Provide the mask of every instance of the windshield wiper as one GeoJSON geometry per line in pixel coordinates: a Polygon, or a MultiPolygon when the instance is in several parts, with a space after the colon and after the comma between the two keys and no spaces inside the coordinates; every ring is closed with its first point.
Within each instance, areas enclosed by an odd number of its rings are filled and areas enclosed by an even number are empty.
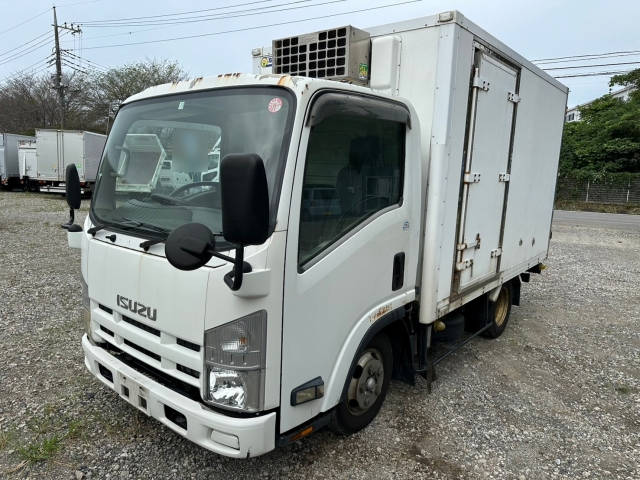
{"type": "Polygon", "coordinates": [[[152,224],[128,218],[123,216],[118,218],[117,221],[123,221],[129,222],[130,226],[142,228],[156,232],[161,233],[168,235],[172,231],[169,229],[152,224]]]}
{"type": "Polygon", "coordinates": [[[120,217],[120,220],[123,220],[135,225],[137,227],[143,228],[164,234],[164,238],[146,240],[140,243],[139,247],[144,249],[146,253],[151,246],[156,244],[164,242],[171,231],[168,229],[156,225],[135,220],[125,217],[120,217]]]}

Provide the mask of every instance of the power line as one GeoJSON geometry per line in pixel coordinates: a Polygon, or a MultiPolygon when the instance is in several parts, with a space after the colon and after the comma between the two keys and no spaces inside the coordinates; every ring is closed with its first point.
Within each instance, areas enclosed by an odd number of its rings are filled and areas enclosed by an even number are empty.
{"type": "Polygon", "coordinates": [[[1,60],[0,62],[0,66],[11,62],[23,57],[24,56],[34,52],[44,47],[49,43],[49,39],[45,39],[45,40],[26,49],[22,51],[15,53],[12,55],[1,60]]]}
{"type": "Polygon", "coordinates": [[[627,51],[622,51],[608,52],[597,54],[590,54],[576,55],[561,57],[546,58],[534,60],[531,62],[544,63],[548,60],[558,60],[578,58],[582,58],[596,56],[601,56],[621,54],[630,53],[640,53],[640,50],[629,50],[627,51]]]}
{"type": "Polygon", "coordinates": [[[44,36],[48,36],[51,33],[47,31],[30,40],[18,46],[1,53],[0,52],[0,57],[4,56],[5,54],[10,53],[39,39],[44,36]]]}
{"type": "Polygon", "coordinates": [[[2,81],[7,82],[17,78],[22,75],[27,73],[34,69],[39,68],[43,66],[48,67],[48,57],[43,58],[38,61],[22,69],[17,71],[10,75],[4,78],[2,81]]]}
{"type": "Polygon", "coordinates": [[[127,21],[145,19],[176,16],[219,10],[238,7],[272,2],[274,0],[258,0],[254,1],[220,7],[206,9],[187,11],[156,15],[148,16],[132,17],[116,19],[80,21],[74,23],[80,23],[86,26],[87,25],[93,23],[109,23],[123,21],[127,21]]]}
{"type": "Polygon", "coordinates": [[[586,65],[570,66],[545,68],[541,69],[547,71],[554,70],[577,69],[580,68],[589,68],[609,66],[626,65],[640,64],[640,60],[636,62],[623,62],[603,64],[586,65]]]}
{"type": "Polygon", "coordinates": [[[407,0],[405,1],[360,9],[344,12],[329,14],[301,19],[265,24],[222,31],[200,34],[176,37],[136,42],[84,47],[84,50],[99,49],[126,46],[159,43],[171,41],[197,38],[249,31],[259,29],[298,23],[314,20],[330,18],[334,17],[383,9],[398,6],[423,2],[423,0],[407,0]]]}
{"type": "Polygon", "coordinates": [[[582,61],[588,61],[619,57],[636,56],[640,55],[640,51],[632,51],[613,55],[598,55],[594,54],[588,58],[580,57],[572,59],[562,60],[547,61],[543,62],[535,61],[534,63],[542,64],[546,65],[551,64],[566,63],[582,61]]]}
{"type": "Polygon", "coordinates": [[[627,73],[633,70],[625,70],[623,71],[612,71],[596,72],[577,74],[553,76],[557,79],[562,78],[575,78],[579,77],[602,76],[610,76],[627,73]]]}
{"type": "Polygon", "coordinates": [[[50,8],[47,8],[47,9],[29,18],[28,19],[0,32],[0,35],[4,34],[17,28],[20,26],[32,21],[33,20],[45,14],[50,12],[50,8]]]}
{"type": "Polygon", "coordinates": [[[262,7],[243,11],[231,12],[228,14],[219,14],[206,16],[196,17],[192,19],[165,20],[154,22],[96,25],[83,25],[84,27],[119,28],[126,26],[130,27],[156,25],[165,25],[163,26],[191,23],[198,23],[226,19],[274,13],[301,9],[330,4],[345,2],[347,0],[333,0],[307,5],[269,10],[264,9],[299,3],[306,3],[313,0],[297,0],[292,2],[287,2],[267,7],[262,7]],[[243,13],[252,11],[252,13],[243,13]]]}

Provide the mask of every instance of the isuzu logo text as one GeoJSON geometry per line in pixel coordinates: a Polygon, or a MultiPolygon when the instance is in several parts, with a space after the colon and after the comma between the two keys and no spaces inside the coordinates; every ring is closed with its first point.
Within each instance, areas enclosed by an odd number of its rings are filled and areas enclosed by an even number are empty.
{"type": "Polygon", "coordinates": [[[137,301],[132,300],[120,295],[117,295],[117,305],[120,307],[128,310],[152,321],[155,321],[157,317],[157,309],[149,307],[137,301]]]}

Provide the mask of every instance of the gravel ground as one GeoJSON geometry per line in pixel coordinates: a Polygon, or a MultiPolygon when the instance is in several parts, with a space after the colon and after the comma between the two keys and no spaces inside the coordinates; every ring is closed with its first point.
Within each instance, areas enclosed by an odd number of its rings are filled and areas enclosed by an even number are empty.
{"type": "MultiPolygon", "coordinates": [[[[395,381],[378,417],[368,429],[347,438],[323,432],[259,458],[238,461],[221,457],[199,448],[129,406],[85,371],[80,343],[79,251],[66,248],[66,236],[58,225],[66,219],[66,206],[61,196],[0,192],[0,477],[13,478],[328,478],[569,478],[640,478],[640,240],[639,232],[556,225],[547,270],[523,286],[521,307],[514,307],[508,329],[499,340],[477,339],[442,363],[431,396],[422,378],[412,387],[395,381]]],[[[88,212],[84,202],[80,220],[88,212]]]]}

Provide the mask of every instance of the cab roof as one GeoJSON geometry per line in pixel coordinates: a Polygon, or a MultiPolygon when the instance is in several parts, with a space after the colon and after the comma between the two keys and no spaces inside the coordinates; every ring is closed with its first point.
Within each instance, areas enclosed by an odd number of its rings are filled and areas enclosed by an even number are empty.
{"type": "Polygon", "coordinates": [[[301,91],[312,80],[304,77],[294,77],[287,75],[273,74],[261,75],[238,73],[229,73],[215,76],[203,77],[158,85],[146,89],[126,99],[124,104],[134,101],[159,96],[233,86],[259,85],[270,86],[282,86],[290,88],[295,91],[301,91]]]}

